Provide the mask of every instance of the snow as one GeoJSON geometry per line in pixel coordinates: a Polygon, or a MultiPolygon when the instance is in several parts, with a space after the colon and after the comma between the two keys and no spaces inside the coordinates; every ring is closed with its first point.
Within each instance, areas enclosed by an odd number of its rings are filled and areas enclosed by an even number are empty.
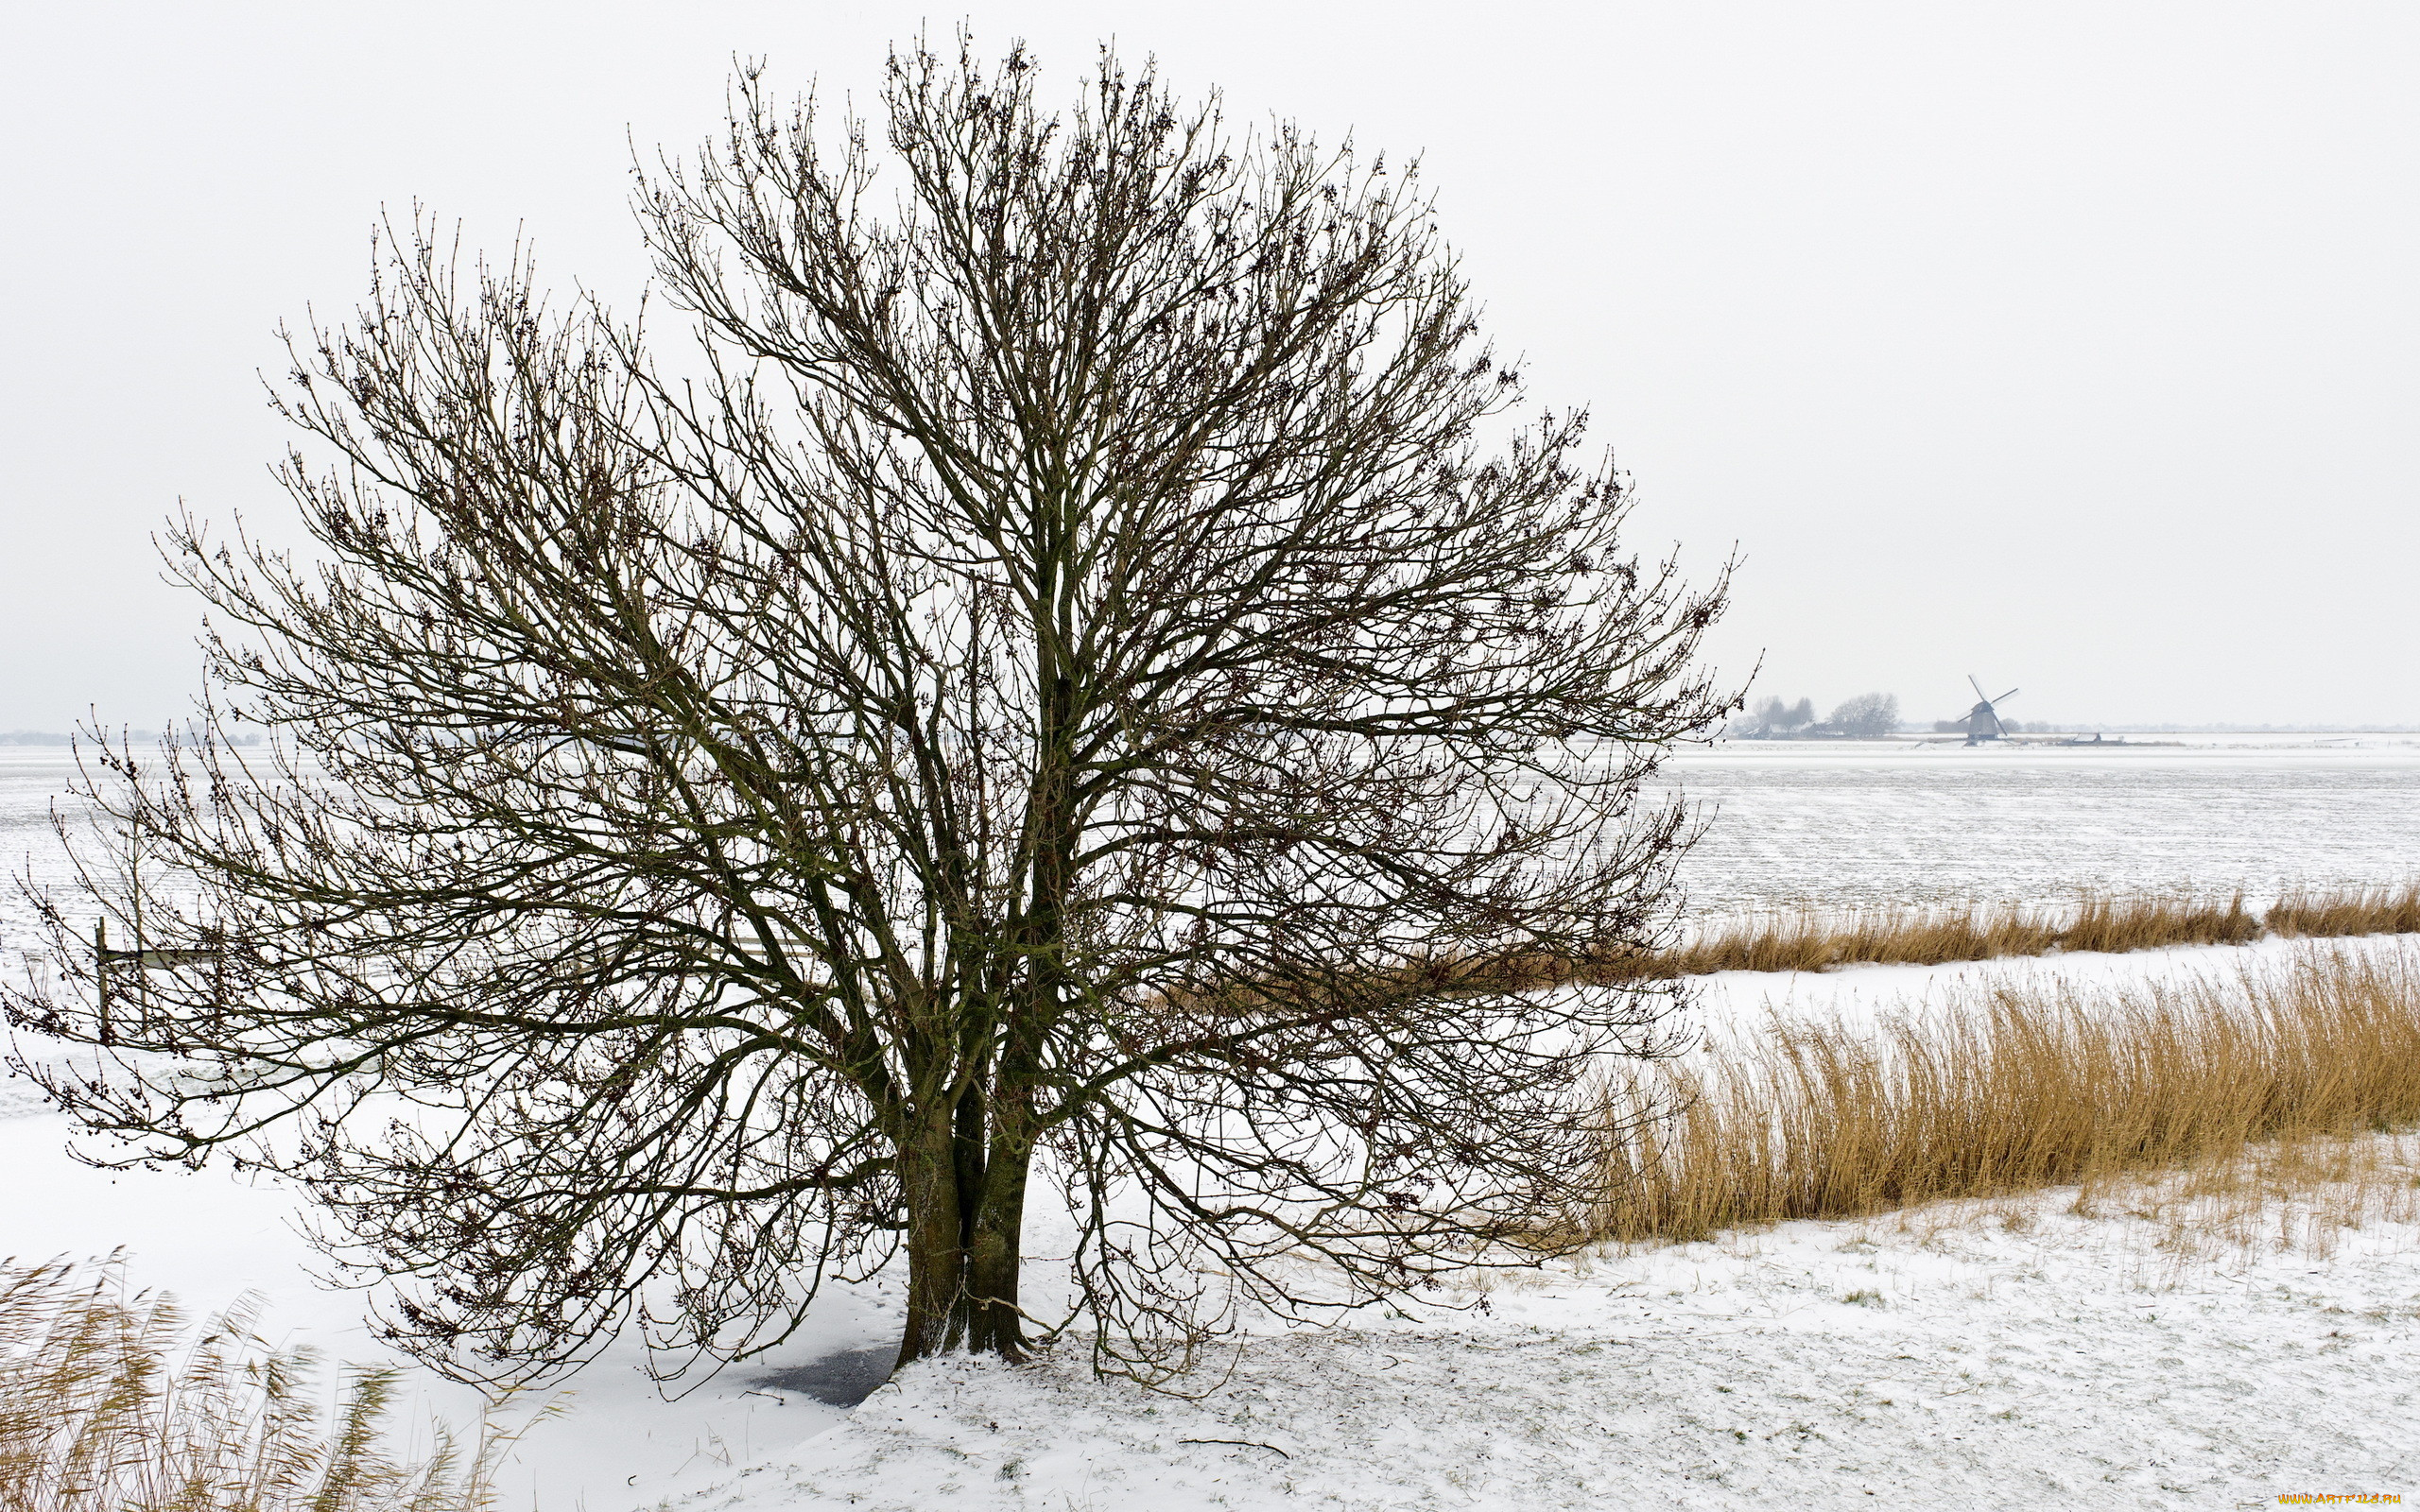
{"type": "MultiPolygon", "coordinates": [[[[666,1401],[624,1350],[570,1381],[566,1414],[536,1427],[514,1452],[504,1506],[755,1512],[796,1507],[1312,1507],[2149,1506],[2244,1505],[2299,1492],[2420,1492],[2412,1359],[2420,1310],[2420,1227],[2375,1219],[2333,1245],[2173,1253],[2168,1227],[2114,1203],[2081,1216],[2070,1191],[1850,1222],[1798,1224],[1708,1244],[1589,1256],[1489,1277],[1485,1292],[1425,1297],[1323,1331],[1268,1331],[1172,1397],[1091,1378],[1080,1347],[1024,1369],[958,1360],[912,1367],[852,1413],[786,1384],[822,1361],[895,1343],[895,1293],[884,1285],[833,1297],[781,1354],[666,1401]]],[[[2125,752],[1718,748],[1677,764],[1687,791],[1723,805],[1717,831],[1691,864],[1692,887],[1708,906],[1848,905],[1934,897],[2058,900],[2086,885],[2203,888],[2406,880],[2420,839],[2420,745],[2388,740],[2347,750],[2275,741],[2125,752]]],[[[130,1282],[173,1291],[197,1314],[260,1292],[271,1332],[342,1361],[386,1361],[355,1294],[317,1286],[290,1190],[223,1173],[102,1172],[66,1159],[67,1125],[19,1085],[0,1082],[0,1253],[28,1259],[127,1252],[130,1282]]],[[[1993,980],[2100,988],[2270,967],[2307,946],[2259,945],[1704,979],[1699,1013],[1714,1032],[1771,1013],[1860,1016],[1896,1005],[1948,1003],[1993,980]]],[[[63,868],[41,818],[65,770],[58,757],[0,758],[0,850],[49,880],[63,868]]],[[[474,1420],[476,1395],[413,1371],[406,1417],[474,1420]]],[[[32,945],[22,901],[0,899],[0,947],[32,945]]],[[[2408,938],[2343,942],[2357,953],[2420,950],[2408,938]]]]}
{"type": "Polygon", "coordinates": [[[2377,1223],[2353,1233],[2324,1264],[2297,1251],[2181,1262],[2157,1250],[2158,1226],[2137,1218],[2071,1216],[2072,1191],[2011,1202],[1946,1205],[1902,1218],[1789,1225],[1764,1234],[1556,1265],[1502,1279],[1482,1314],[1409,1303],[1401,1317],[1253,1341],[1196,1401],[1091,1380],[1080,1357],[1019,1368],[959,1360],[912,1366],[833,1431],[742,1470],[715,1490],[665,1503],[680,1512],[769,1512],[776,1508],[1242,1508],[1856,1507],[1881,1500],[1929,1507],[2198,1507],[2249,1504],[2301,1491],[2420,1490],[2420,1388],[2409,1367],[2420,1316],[2419,1226],[2377,1223]]]}
{"type": "MultiPolygon", "coordinates": [[[[0,1211],[0,1253],[20,1262],[98,1259],[123,1247],[130,1285],[172,1293],[191,1316],[216,1313],[250,1292],[266,1302],[265,1332],[273,1343],[309,1345],[328,1360],[357,1364],[404,1364],[364,1323],[365,1296],[315,1283],[323,1263],[294,1228],[299,1200],[290,1188],[225,1172],[101,1171],[67,1159],[68,1125],[59,1114],[23,1109],[0,1118],[0,1169],[8,1172],[6,1211],[0,1211]]],[[[843,1420],[842,1412],[792,1392],[776,1399],[749,1395],[754,1376],[881,1340],[895,1348],[896,1326],[873,1298],[841,1297],[819,1313],[813,1327],[761,1367],[732,1373],[670,1404],[645,1375],[633,1350],[616,1350],[555,1391],[509,1404],[499,1417],[508,1425],[528,1418],[546,1399],[561,1398],[565,1414],[537,1426],[515,1449],[501,1486],[508,1506],[601,1512],[711,1482],[738,1462],[843,1420]]],[[[432,1415],[460,1429],[476,1425],[483,1408],[481,1393],[407,1368],[397,1422],[420,1434],[432,1415]]]]}
{"type": "Polygon", "coordinates": [[[1819,972],[1720,972],[1697,979],[1694,1021],[1709,1034],[1746,1028],[1772,1016],[1858,1022],[1885,1010],[1900,1012],[1951,1008],[1998,986],[2047,997],[2067,989],[2086,998],[2163,984],[2178,987],[2193,979],[2223,987],[2248,973],[2273,972],[2305,953],[2316,951],[2360,959],[2420,954],[2420,936],[2381,936],[2320,941],[2270,936],[2243,946],[2189,945],[2121,954],[2070,953],[1930,965],[1861,966],[1819,972]]]}
{"type": "Polygon", "coordinates": [[[1981,902],[2066,902],[2082,891],[2245,891],[2257,902],[2289,886],[2408,882],[2420,849],[2420,738],[2367,735],[2354,738],[2199,737],[2193,744],[2106,749],[1729,741],[1681,754],[1665,770],[1671,788],[1713,813],[1717,821],[1683,868],[1694,906],[1703,915],[1774,909],[1981,902]]]}
{"type": "MultiPolygon", "coordinates": [[[[896,1315],[884,1290],[843,1300],[781,1357],[666,1404],[624,1354],[576,1378],[565,1416],[537,1427],[517,1450],[506,1490],[545,1508],[769,1512],[776,1508],[1455,1507],[1860,1505],[1871,1496],[1942,1506],[2204,1506],[2309,1490],[2420,1490],[2412,1353],[2420,1336],[2420,1225],[2372,1221],[2321,1257],[2306,1247],[2176,1255],[2162,1246],[2171,1230],[2114,1202],[2085,1218],[2062,1191],[1853,1221],[1795,1224],[1705,1244],[1593,1255],[1486,1276],[1483,1290],[1412,1300],[1333,1329],[1263,1333],[1185,1386],[1199,1400],[1092,1380],[1080,1347],[1025,1369],[959,1360],[913,1367],[850,1414],[763,1379],[837,1351],[888,1346],[896,1315]]],[[[134,1277],[214,1307],[250,1287],[269,1297],[271,1325],[345,1360],[386,1357],[360,1324],[360,1297],[314,1288],[286,1191],[222,1177],[97,1172],[62,1160],[63,1121],[22,1107],[0,1124],[0,1159],[12,1173],[8,1246],[23,1256],[131,1250],[134,1277]]],[[[2273,965],[2298,949],[2416,950],[2420,941],[2385,938],[2312,947],[2290,944],[1710,979],[1706,1015],[1716,1025],[1768,1012],[1829,1013],[1949,998],[1993,978],[2105,987],[2273,965]]],[[[471,1421],[476,1398],[416,1373],[413,1410],[471,1421]]]]}

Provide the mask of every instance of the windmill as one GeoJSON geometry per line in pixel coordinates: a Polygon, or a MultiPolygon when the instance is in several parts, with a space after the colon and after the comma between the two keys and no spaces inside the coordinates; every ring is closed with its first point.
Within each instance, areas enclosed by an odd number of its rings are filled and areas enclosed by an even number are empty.
{"type": "Polygon", "coordinates": [[[1996,705],[2014,696],[2019,690],[2014,688],[1995,698],[1984,695],[1982,686],[1970,673],[1969,679],[1979,699],[1966,716],[1967,733],[1966,745],[1971,746],[2004,738],[2007,732],[1997,713],[1996,705]]]}

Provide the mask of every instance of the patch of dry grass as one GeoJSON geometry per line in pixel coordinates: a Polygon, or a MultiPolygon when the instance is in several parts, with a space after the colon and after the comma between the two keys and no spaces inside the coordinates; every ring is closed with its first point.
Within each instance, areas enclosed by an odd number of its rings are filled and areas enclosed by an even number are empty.
{"type": "Polygon", "coordinates": [[[2183,945],[2244,944],[2262,936],[2262,919],[2247,909],[2239,892],[2222,900],[2139,897],[2124,899],[2086,898],[2074,918],[2057,932],[2057,948],[2063,951],[2119,953],[2183,945]]]}
{"type": "Polygon", "coordinates": [[[60,1263],[24,1267],[0,1263],[0,1508],[7,1512],[484,1512],[494,1505],[491,1472],[511,1435],[486,1434],[467,1456],[439,1428],[431,1455],[409,1463],[389,1456],[383,1440],[396,1383],[391,1369],[351,1370],[334,1412],[322,1413],[310,1351],[270,1348],[259,1338],[249,1305],[209,1321],[199,1341],[186,1345],[185,1319],[170,1299],[144,1295],[127,1298],[115,1266],[82,1272],[60,1263]]]}
{"type": "Polygon", "coordinates": [[[2400,888],[2346,889],[2330,892],[2300,891],[2284,896],[2263,917],[2269,932],[2289,936],[2345,936],[2382,934],[2420,933],[2420,883],[2400,888]]]}
{"type": "Polygon", "coordinates": [[[2015,985],[1867,1028],[1780,1019],[1693,1056],[1651,1064],[1605,1090],[1606,1143],[1601,1203],[1590,1238],[1670,1242],[1790,1219],[1849,1216],[1949,1198],[1975,1198],[2164,1170],[2221,1170],[2256,1148],[2283,1153],[2318,1141],[2420,1123],[2420,973],[2409,957],[2379,960],[2316,949],[2283,967],[2229,980],[2135,988],[2089,1000],[2069,989],[2015,985]]]}
{"type": "Polygon", "coordinates": [[[1695,975],[1725,971],[1816,971],[1858,964],[1938,964],[2066,951],[2122,952],[2187,944],[2238,944],[2260,937],[2263,923],[2238,894],[2220,899],[2086,896],[2066,919],[2013,905],[1818,914],[1735,922],[1656,958],[1654,975],[1695,975]]]}
{"type": "Polygon", "coordinates": [[[1674,979],[1727,971],[1821,971],[1841,967],[1878,964],[1934,965],[2064,952],[2122,953],[2176,946],[2245,944],[2272,933],[2301,937],[2420,932],[2420,884],[2402,889],[2356,889],[2290,894],[2264,916],[2250,909],[2240,892],[2211,897],[2151,895],[2083,897],[2070,912],[2044,912],[2011,903],[1910,909],[1812,910],[1722,921],[1692,940],[1657,952],[1567,953],[1520,948],[1483,955],[1438,954],[1416,963],[1340,980],[1322,990],[1383,993],[1404,988],[1530,992],[1573,985],[1674,979]]]}
{"type": "Polygon", "coordinates": [[[2086,896],[2068,913],[2048,913],[2006,903],[1937,908],[1821,911],[1739,919],[1717,925],[1696,939],[1659,953],[1595,957],[1517,953],[1480,965],[1459,961],[1435,964],[1427,973],[1466,980],[1476,988],[1530,990],[1570,984],[1701,975],[1722,971],[1815,971],[1864,964],[1940,964],[2064,952],[2120,953],[2187,945],[2243,945],[2269,934],[2312,937],[2420,932],[2420,884],[2401,889],[2354,889],[2289,894],[2264,915],[2251,910],[2240,893],[2213,897],[2086,896]]]}
{"type": "Polygon", "coordinates": [[[2125,1184],[2103,1182],[2080,1193],[2078,1201],[2089,1209],[2123,1202],[2124,1211],[2157,1225],[2159,1247],[2179,1262],[2287,1248],[2323,1261],[2333,1255],[2343,1233],[2381,1222],[2420,1223],[2420,1141],[2407,1135],[2350,1137],[2319,1136],[2263,1143],[2234,1160],[2206,1160],[2152,1181],[2125,1184]]]}
{"type": "Polygon", "coordinates": [[[1982,908],[1803,914],[1795,917],[1735,921],[1662,955],[1657,974],[1697,975],[1727,971],[1811,971],[1856,964],[1904,963],[1932,964],[2045,953],[2057,945],[2057,926],[2014,906],[1982,908]]]}

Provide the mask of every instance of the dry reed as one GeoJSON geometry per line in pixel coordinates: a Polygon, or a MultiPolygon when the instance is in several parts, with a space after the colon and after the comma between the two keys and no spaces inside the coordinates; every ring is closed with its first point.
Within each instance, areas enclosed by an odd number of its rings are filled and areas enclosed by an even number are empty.
{"type": "Polygon", "coordinates": [[[1725,971],[1818,971],[1860,964],[1938,964],[2064,951],[2123,952],[2187,944],[2238,944],[2260,937],[2263,921],[2236,895],[2221,899],[2087,896],[2066,920],[2011,904],[1926,910],[1821,913],[1735,922],[1657,957],[1653,975],[1695,975],[1725,971]]]}
{"type": "Polygon", "coordinates": [[[440,1427],[432,1454],[411,1463],[390,1458],[381,1441],[396,1386],[391,1369],[354,1369],[332,1416],[320,1412],[309,1350],[270,1349],[257,1335],[255,1310],[247,1303],[216,1319],[179,1355],[185,1320],[170,1299],[142,1295],[127,1300],[114,1264],[87,1275],[60,1263],[26,1267],[0,1263],[0,1512],[482,1512],[494,1504],[492,1471],[513,1435],[490,1433],[465,1456],[440,1427]]]}
{"type": "MultiPolygon", "coordinates": [[[[1441,954],[1383,971],[1342,976],[1324,990],[1383,994],[1397,989],[1530,992],[1574,985],[1683,978],[1724,971],[1821,971],[1841,967],[1882,964],[1934,965],[2064,952],[2122,953],[2176,946],[2246,944],[2271,934],[2303,937],[2420,932],[2420,886],[2290,893],[2263,916],[2249,909],[2241,893],[2208,897],[2085,895],[2067,917],[2008,903],[1907,909],[1823,910],[1728,920],[1689,941],[1661,951],[1568,952],[1518,948],[1479,955],[1441,954]]],[[[1231,1001],[1241,1005],[1252,994],[1238,991],[1231,1001]]]]}
{"type": "Polygon", "coordinates": [[[2332,892],[2299,891],[2283,896],[2265,915],[2264,921],[2269,932],[2286,936],[2340,936],[2388,934],[2420,933],[2420,883],[2400,888],[2350,889],[2332,892]]]}
{"type": "Polygon", "coordinates": [[[2065,988],[2005,987],[1941,1010],[1886,1019],[1872,1029],[1779,1020],[1693,1057],[1652,1064],[1605,1091],[1607,1126],[1630,1131],[1606,1145],[1602,1206],[1590,1238],[1668,1242],[1790,1219],[1850,1216],[1947,1198],[1985,1196],[2243,1157],[2248,1149],[2404,1126],[2420,1120],[2420,972],[2409,956],[2382,960],[2316,950],[2267,973],[2121,991],[2094,1002],[2065,988]]]}
{"type": "Polygon", "coordinates": [[[2064,952],[2120,953],[2178,946],[2244,944],[2269,935],[2313,937],[2420,932],[2420,884],[2404,888],[2289,893],[2264,915],[2252,911],[2240,893],[2213,898],[2086,895],[2066,917],[2005,903],[1934,908],[1822,911],[1730,920],[1665,952],[1594,956],[1519,951],[1480,961],[1451,960],[1426,964],[1422,973],[1468,983],[1473,989],[1533,990],[1571,984],[1684,977],[1725,971],[1816,971],[1869,964],[1940,964],[2064,952]]]}
{"type": "Polygon", "coordinates": [[[2069,952],[2121,953],[2182,945],[2244,944],[2262,936],[2261,918],[2248,910],[2239,892],[2222,901],[2138,897],[2118,900],[2091,896],[2083,902],[2074,919],[2058,931],[2057,949],[2069,952]]]}
{"type": "Polygon", "coordinates": [[[1700,975],[1727,971],[1811,971],[1857,964],[1910,963],[1933,964],[2044,953],[2057,946],[2058,927],[2014,906],[1979,908],[1804,914],[1795,918],[1736,920],[1666,954],[1658,962],[1658,975],[1700,975]]]}

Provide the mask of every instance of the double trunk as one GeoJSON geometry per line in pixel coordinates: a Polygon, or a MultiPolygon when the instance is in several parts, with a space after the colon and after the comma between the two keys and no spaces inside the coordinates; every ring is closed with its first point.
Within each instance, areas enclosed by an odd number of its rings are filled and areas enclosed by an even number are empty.
{"type": "MultiPolygon", "coordinates": [[[[1018,984],[1008,995],[1006,1033],[978,1058],[972,1076],[945,1099],[932,1087],[899,1143],[908,1269],[908,1314],[898,1364],[954,1349],[1022,1360],[1026,1351],[1019,1297],[1023,1210],[1036,1132],[1034,1112],[1040,1049],[1058,1021],[1066,910],[1076,868],[1074,685],[1060,670],[1055,639],[1047,632],[1037,635],[1036,659],[1045,694],[1023,850],[1030,879],[1029,904],[1014,929],[1018,984]]],[[[936,1054],[932,1065],[947,1064],[951,1057],[936,1054]]],[[[952,1024],[952,1048],[963,1046],[952,1024]]]]}
{"type": "Polygon", "coordinates": [[[1019,1302],[1022,1220],[1033,1143],[1021,1108],[986,1107],[981,1091],[970,1091],[955,1112],[940,1110],[924,1118],[900,1154],[907,1211],[908,1312],[898,1364],[955,1349],[1021,1359],[1026,1355],[1019,1302]]]}

